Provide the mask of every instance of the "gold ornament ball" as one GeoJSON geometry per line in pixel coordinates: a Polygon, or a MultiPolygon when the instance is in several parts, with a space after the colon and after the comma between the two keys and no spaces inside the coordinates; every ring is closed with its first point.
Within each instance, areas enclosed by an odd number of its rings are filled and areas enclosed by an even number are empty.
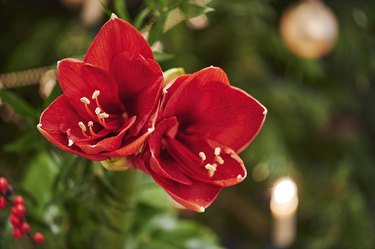
{"type": "Polygon", "coordinates": [[[280,23],[280,30],[282,38],[288,49],[297,55],[304,58],[313,59],[320,58],[330,52],[336,42],[338,31],[338,25],[336,17],[329,7],[317,0],[307,0],[299,3],[291,7],[282,15],[280,23]]]}

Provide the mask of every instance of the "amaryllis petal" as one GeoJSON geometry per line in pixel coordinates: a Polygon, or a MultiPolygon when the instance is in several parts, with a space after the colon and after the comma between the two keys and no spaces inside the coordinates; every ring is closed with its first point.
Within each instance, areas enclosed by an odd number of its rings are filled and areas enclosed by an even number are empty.
{"type": "Polygon", "coordinates": [[[109,72],[110,70],[112,60],[117,54],[125,51],[132,55],[141,55],[145,58],[153,59],[153,53],[148,43],[135,28],[126,22],[113,16],[100,30],[89,48],[85,57],[84,56],[84,61],[95,65],[109,72]]]}
{"type": "Polygon", "coordinates": [[[101,112],[105,112],[110,114],[121,115],[124,110],[123,106],[119,98],[118,91],[119,93],[118,86],[106,72],[101,69],[89,64],[73,59],[64,59],[58,63],[57,72],[57,77],[64,94],[68,97],[72,104],[79,114],[89,120],[95,121],[97,118],[94,110],[98,107],[97,100],[100,106],[101,112]],[[86,98],[87,104],[85,104],[82,98],[86,98]]]}
{"type": "Polygon", "coordinates": [[[156,182],[177,202],[187,208],[194,211],[199,212],[203,212],[215,199],[222,189],[222,187],[207,184],[197,181],[193,181],[191,185],[187,185],[162,177],[157,174],[151,174],[151,175],[156,182]]]}
{"type": "Polygon", "coordinates": [[[156,173],[162,176],[181,183],[188,185],[192,184],[190,178],[183,174],[180,169],[180,165],[173,160],[165,150],[161,151],[161,147],[163,143],[163,136],[168,133],[168,131],[172,129],[178,125],[177,119],[173,117],[169,119],[164,120],[158,125],[158,129],[154,133],[150,135],[149,142],[150,149],[151,153],[150,159],[150,168],[156,173]]]}
{"type": "Polygon", "coordinates": [[[142,131],[136,138],[130,139],[128,139],[127,143],[123,144],[121,148],[112,152],[104,153],[101,155],[105,155],[111,157],[115,157],[128,156],[137,153],[141,148],[144,144],[145,141],[148,137],[153,131],[153,129],[148,129],[147,132],[142,133],[142,131]]]}
{"type": "Polygon", "coordinates": [[[69,140],[66,133],[61,132],[61,126],[71,127],[71,129],[78,129],[78,124],[81,120],[81,118],[77,112],[73,109],[65,95],[62,95],[55,100],[42,114],[38,126],[39,131],[51,142],[60,148],[71,153],[81,156],[85,157],[92,160],[104,160],[105,157],[98,155],[88,155],[78,148],[73,144],[69,140]],[[66,115],[58,115],[63,112],[66,115]]]}
{"type": "Polygon", "coordinates": [[[120,97],[123,103],[125,103],[127,111],[130,115],[137,115],[138,118],[134,126],[134,130],[130,134],[137,134],[148,119],[150,114],[156,107],[163,81],[163,75],[160,66],[154,61],[139,55],[130,55],[126,52],[117,55],[112,62],[111,74],[119,85],[120,97]]]}
{"type": "Polygon", "coordinates": [[[259,131],[264,121],[266,113],[266,109],[256,100],[245,92],[237,88],[228,85],[224,82],[206,80],[211,76],[215,79],[216,75],[223,70],[216,68],[208,68],[191,75],[192,79],[186,78],[187,84],[181,83],[182,88],[172,91],[169,88],[167,94],[171,94],[168,103],[165,107],[164,112],[165,117],[176,116],[180,123],[181,127],[186,127],[185,133],[201,134],[208,138],[211,138],[237,151],[244,149],[253,139],[259,131]]]}

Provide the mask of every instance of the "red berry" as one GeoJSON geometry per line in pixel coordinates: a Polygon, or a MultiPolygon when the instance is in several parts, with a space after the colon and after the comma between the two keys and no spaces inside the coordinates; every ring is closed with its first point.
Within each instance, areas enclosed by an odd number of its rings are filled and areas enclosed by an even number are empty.
{"type": "Polygon", "coordinates": [[[24,198],[21,196],[19,195],[15,197],[13,202],[14,206],[18,205],[19,204],[24,205],[24,198]]]}
{"type": "Polygon", "coordinates": [[[11,210],[12,214],[16,215],[18,217],[23,218],[21,217],[25,214],[26,210],[24,205],[20,204],[17,205],[11,208],[11,210]]]}
{"type": "Polygon", "coordinates": [[[40,244],[44,242],[44,237],[41,233],[37,232],[38,233],[35,233],[33,237],[35,242],[35,243],[40,244]]]}
{"type": "Polygon", "coordinates": [[[6,178],[5,177],[1,177],[0,180],[0,191],[4,191],[6,190],[8,186],[8,182],[6,178]]]}
{"type": "Polygon", "coordinates": [[[19,239],[22,237],[22,233],[21,229],[17,228],[13,228],[13,230],[12,234],[13,238],[18,240],[19,239]]]}
{"type": "Polygon", "coordinates": [[[7,201],[5,197],[1,196],[0,199],[0,209],[2,209],[6,207],[7,205],[7,201]]]}
{"type": "Polygon", "coordinates": [[[9,216],[9,220],[14,227],[20,227],[22,224],[22,219],[18,217],[13,214],[12,214],[9,216]]]}
{"type": "Polygon", "coordinates": [[[23,221],[21,228],[23,234],[28,234],[30,231],[30,225],[28,223],[24,222],[23,221]]]}

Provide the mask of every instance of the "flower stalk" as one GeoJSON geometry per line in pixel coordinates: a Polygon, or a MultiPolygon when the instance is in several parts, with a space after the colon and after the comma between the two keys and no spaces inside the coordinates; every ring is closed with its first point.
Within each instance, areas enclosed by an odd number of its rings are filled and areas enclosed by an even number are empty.
{"type": "Polygon", "coordinates": [[[127,248],[126,245],[130,236],[132,226],[133,226],[136,202],[136,192],[138,188],[138,171],[130,170],[126,171],[118,172],[112,175],[111,180],[112,186],[116,189],[119,194],[114,198],[114,203],[105,207],[104,214],[110,226],[107,224],[103,224],[99,227],[94,248],[105,248],[110,249],[127,248]]]}

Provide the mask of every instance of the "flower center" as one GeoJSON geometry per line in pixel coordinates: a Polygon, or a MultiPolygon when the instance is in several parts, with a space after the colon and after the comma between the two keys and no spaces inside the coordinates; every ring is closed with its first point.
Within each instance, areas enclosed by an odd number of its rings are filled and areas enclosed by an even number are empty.
{"type": "MultiPolygon", "coordinates": [[[[80,101],[85,105],[85,109],[86,111],[92,119],[93,121],[90,120],[86,125],[83,121],[78,122],[78,125],[81,130],[82,134],[84,138],[89,138],[97,136],[97,135],[93,129],[94,123],[94,121],[96,121],[103,127],[107,129],[108,129],[108,125],[106,123],[106,119],[109,118],[109,114],[104,111],[99,101],[100,90],[95,90],[92,95],[91,99],[95,101],[96,107],[93,113],[90,109],[89,106],[92,102],[88,99],[90,98],[85,97],[80,98],[80,101]]],[[[68,138],[68,146],[72,146],[75,142],[70,138],[68,138]]]]}
{"type": "MultiPolygon", "coordinates": [[[[89,106],[91,102],[90,101],[87,97],[83,97],[79,100],[85,105],[85,109],[86,111],[93,120],[97,119],[100,124],[105,128],[108,128],[105,120],[107,118],[109,118],[109,114],[105,112],[100,104],[99,99],[100,92],[99,90],[95,90],[92,95],[91,99],[94,100],[95,100],[96,106],[94,113],[90,110],[89,106]],[[95,112],[95,116],[94,114],[95,112]]],[[[78,124],[84,134],[86,131],[86,129],[82,125],[83,123],[81,122],[78,124]]]]}
{"type": "MultiPolygon", "coordinates": [[[[221,154],[221,149],[220,147],[216,147],[214,150],[214,162],[212,163],[208,163],[204,166],[208,171],[208,173],[209,177],[213,177],[217,169],[218,165],[220,165],[224,164],[224,161],[220,154],[221,154]]],[[[207,160],[206,154],[202,151],[198,153],[198,156],[201,158],[202,162],[203,162],[207,160]]]]}

